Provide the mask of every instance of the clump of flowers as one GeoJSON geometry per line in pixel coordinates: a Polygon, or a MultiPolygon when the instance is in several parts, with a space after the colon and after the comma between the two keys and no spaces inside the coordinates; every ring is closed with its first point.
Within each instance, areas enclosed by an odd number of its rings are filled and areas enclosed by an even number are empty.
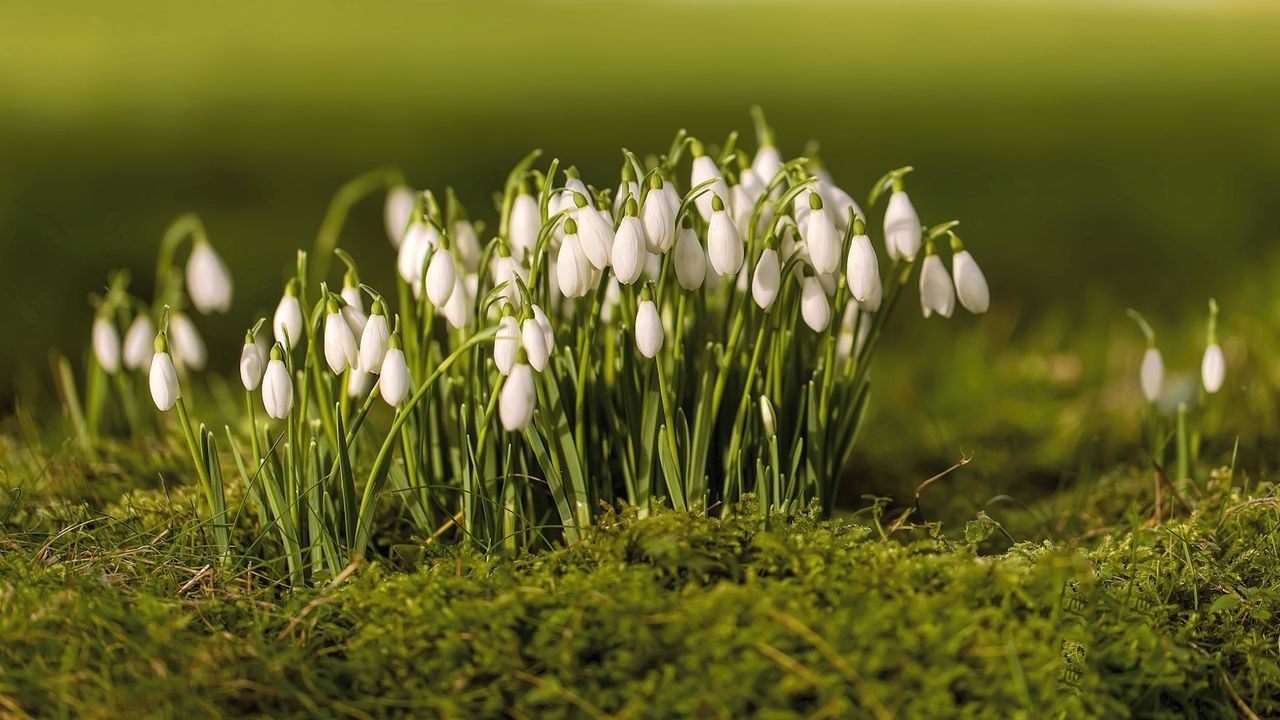
{"type": "Polygon", "coordinates": [[[250,324],[237,350],[245,413],[226,419],[220,432],[192,425],[186,408],[207,354],[187,311],[222,312],[231,308],[231,278],[196,219],[181,219],[163,243],[156,300],[148,305],[127,295],[122,277],[98,304],[91,378],[119,378],[112,396],[131,407],[127,433],[152,434],[177,413],[225,556],[233,557],[221,485],[226,466],[240,476],[261,537],[248,551],[300,583],[336,573],[352,558],[367,554],[391,511],[407,542],[424,542],[451,531],[482,546],[516,552],[561,538],[572,543],[606,506],[625,501],[646,515],[657,501],[700,513],[731,506],[746,493],[755,494],[761,512],[793,512],[814,503],[830,513],[867,409],[871,360],[902,292],[916,283],[924,316],[951,317],[957,304],[979,315],[989,307],[987,280],[950,222],[922,225],[905,187],[909,166],[889,172],[872,186],[867,208],[887,196],[882,238],[873,239],[863,208],[811,156],[784,160],[761,113],[755,112],[758,147],[752,157],[740,149],[736,132],[715,147],[679,131],[667,151],[642,158],[624,150],[618,180],[592,184],[556,159],[539,168],[536,150],[515,166],[498,197],[493,225],[475,222],[451,191],[411,190],[395,170],[374,171],[340,189],[311,252],[299,252],[274,311],[250,324]],[[337,246],[346,210],[363,196],[385,190],[384,219],[395,257],[373,255],[364,262],[394,265],[394,286],[380,290],[362,282],[355,257],[337,246]],[[130,374],[147,372],[155,413],[143,422],[130,374]],[[192,240],[184,294],[171,264],[185,238],[192,240]]]}

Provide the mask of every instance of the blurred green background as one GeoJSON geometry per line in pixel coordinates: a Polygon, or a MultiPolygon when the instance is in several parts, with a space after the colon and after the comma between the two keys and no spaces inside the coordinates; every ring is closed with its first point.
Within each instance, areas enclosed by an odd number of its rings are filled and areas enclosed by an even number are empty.
{"type": "MultiPolygon", "coordinates": [[[[178,213],[197,210],[235,273],[237,294],[232,314],[201,321],[219,367],[233,367],[245,325],[273,305],[296,248],[310,246],[329,196],[345,179],[379,165],[397,164],[417,187],[454,186],[476,217],[492,217],[490,194],[516,160],[534,146],[579,166],[597,184],[615,183],[621,147],[660,152],[680,126],[714,143],[738,128],[754,150],[747,108],[761,103],[789,155],[814,138],[838,182],[860,199],[883,170],[909,163],[917,168],[908,185],[925,222],[961,217],[963,236],[987,272],[996,305],[986,319],[925,324],[912,300],[885,352],[918,362],[886,365],[882,404],[901,410],[878,429],[880,454],[935,443],[946,458],[994,424],[1007,429],[1002,452],[1025,455],[1033,432],[1083,425],[1102,397],[1079,391],[1136,368],[1136,357],[1110,357],[1107,340],[1127,304],[1189,327],[1209,295],[1267,298],[1276,258],[1280,163],[1280,8],[1273,4],[1029,3],[435,3],[402,1],[279,3],[7,3],[0,11],[0,281],[6,306],[0,320],[0,399],[50,400],[49,349],[82,354],[92,317],[86,299],[116,266],[133,269],[135,291],[149,297],[154,254],[164,227],[178,213]],[[984,426],[964,410],[980,392],[1011,403],[984,426]]],[[[380,200],[359,206],[343,238],[375,284],[389,279],[394,260],[381,228],[380,200]]],[[[1196,337],[1184,332],[1172,359],[1195,368],[1196,337]]],[[[1268,314],[1236,303],[1226,318],[1268,314]]]]}

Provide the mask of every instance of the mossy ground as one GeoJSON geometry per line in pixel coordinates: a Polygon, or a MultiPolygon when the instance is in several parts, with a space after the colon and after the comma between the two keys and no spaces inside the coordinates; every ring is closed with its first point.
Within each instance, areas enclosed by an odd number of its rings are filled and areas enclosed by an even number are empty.
{"type": "Polygon", "coordinates": [[[618,513],[577,545],[519,559],[488,558],[460,543],[427,543],[419,555],[391,552],[383,562],[356,564],[323,587],[292,592],[253,567],[210,565],[204,529],[191,511],[191,488],[139,480],[117,466],[35,454],[11,441],[3,444],[7,493],[0,510],[0,715],[102,717],[308,716],[715,717],[1263,717],[1280,715],[1280,586],[1276,585],[1280,507],[1272,488],[1220,470],[1207,484],[1168,492],[1156,522],[1148,472],[1121,468],[1095,481],[1085,499],[1070,504],[1079,533],[1052,541],[1036,535],[1034,519],[1063,510],[1047,502],[1001,524],[982,514],[963,526],[899,523],[899,513],[869,510],[834,520],[762,518],[750,508],[718,520],[665,512],[643,520],[618,513]]]}

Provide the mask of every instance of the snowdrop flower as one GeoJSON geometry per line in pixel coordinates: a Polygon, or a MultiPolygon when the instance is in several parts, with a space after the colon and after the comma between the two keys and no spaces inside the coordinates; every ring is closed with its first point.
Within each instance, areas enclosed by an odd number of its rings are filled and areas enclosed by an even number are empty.
{"type": "Polygon", "coordinates": [[[665,334],[661,319],[647,287],[642,292],[641,301],[638,306],[635,324],[635,336],[637,348],[644,357],[651,359],[655,357],[662,348],[665,334]]]}
{"type": "Polygon", "coordinates": [[[595,269],[602,270],[608,265],[614,238],[614,231],[611,223],[602,213],[589,205],[585,196],[580,193],[574,193],[573,200],[577,208],[574,214],[578,229],[577,233],[580,247],[584,255],[595,269]]]}
{"type": "Polygon", "coordinates": [[[442,244],[431,256],[426,275],[426,291],[428,299],[434,306],[441,307],[448,301],[453,292],[455,281],[455,266],[451,255],[446,244],[442,244]]]}
{"type": "Polygon", "coordinates": [[[1215,299],[1210,299],[1209,304],[1210,314],[1208,323],[1207,340],[1207,346],[1202,360],[1201,375],[1203,386],[1206,393],[1213,394],[1219,391],[1223,384],[1225,376],[1225,358],[1216,338],[1216,324],[1218,312],[1218,307],[1215,299]]]}
{"type": "Polygon", "coordinates": [[[711,201],[712,210],[708,232],[708,254],[712,268],[720,276],[736,274],[741,267],[744,260],[744,245],[741,236],[725,208],[723,201],[719,195],[714,195],[711,201]]]}
{"type": "Polygon", "coordinates": [[[347,306],[362,314],[364,313],[364,308],[362,295],[359,286],[359,278],[350,270],[345,274],[343,287],[340,292],[340,296],[347,306]]]}
{"type": "Polygon", "coordinates": [[[346,392],[349,397],[357,398],[366,395],[369,391],[371,385],[372,375],[371,373],[359,368],[353,368],[349,374],[346,386],[346,392]]]}
{"type": "Polygon", "coordinates": [[[100,314],[94,320],[91,332],[91,342],[95,357],[100,367],[108,374],[115,374],[121,367],[121,341],[117,330],[110,318],[100,314]]]}
{"type": "Polygon", "coordinates": [[[757,139],[759,143],[759,147],[752,161],[751,166],[755,174],[759,176],[764,183],[769,183],[781,169],[783,164],[778,149],[776,148],[773,130],[767,124],[762,111],[757,107],[753,107],[751,111],[756,128],[757,139]]]}
{"type": "Polygon", "coordinates": [[[283,346],[291,349],[300,344],[303,333],[303,315],[297,295],[297,279],[290,279],[273,315],[273,334],[277,342],[283,346]]]}
{"type": "Polygon", "coordinates": [[[675,222],[675,214],[679,205],[671,205],[662,178],[655,174],[650,181],[650,191],[645,195],[641,212],[641,217],[648,252],[656,254],[664,253],[670,249],[675,240],[676,231],[675,222]]]}
{"type": "Polygon", "coordinates": [[[525,429],[532,419],[536,401],[536,394],[532,372],[528,364],[520,362],[513,368],[503,384],[499,399],[499,416],[504,428],[508,432],[516,432],[525,429]]]}
{"type": "Polygon", "coordinates": [[[956,298],[951,279],[940,257],[935,254],[931,245],[921,268],[920,281],[921,304],[924,317],[928,318],[935,313],[948,319],[953,313],[956,298]]]}
{"type": "Polygon", "coordinates": [[[288,369],[282,359],[283,355],[282,345],[277,344],[271,348],[268,364],[261,385],[262,398],[264,406],[269,416],[275,419],[286,419],[293,406],[293,390],[292,379],[288,369]]]}
{"type": "Polygon", "coordinates": [[[802,280],[801,313],[806,325],[815,332],[822,332],[829,326],[831,312],[829,302],[820,282],[816,277],[810,276],[802,280]]]}
{"type": "Polygon", "coordinates": [[[175,313],[172,318],[169,330],[172,338],[174,359],[179,365],[198,371],[204,369],[207,359],[207,353],[205,344],[196,327],[189,317],[181,313],[175,313]]]}
{"type": "Polygon", "coordinates": [[[148,367],[153,355],[153,343],[156,331],[151,319],[144,313],[136,316],[126,332],[123,347],[123,360],[125,367],[131,370],[140,370],[148,367]]]}
{"type": "Polygon", "coordinates": [[[818,190],[821,195],[837,229],[841,232],[847,228],[850,208],[852,209],[855,218],[861,220],[865,223],[865,217],[860,207],[854,199],[842,189],[829,182],[819,182],[818,190]]]}
{"type": "Polygon", "coordinates": [[[808,202],[810,210],[803,235],[810,254],[815,271],[821,275],[833,273],[839,265],[841,246],[841,239],[832,221],[825,211],[820,193],[812,192],[809,196],[808,202]]]}
{"type": "Polygon", "coordinates": [[[468,219],[457,219],[452,226],[453,240],[453,247],[457,254],[462,268],[468,272],[474,272],[478,269],[482,253],[479,239],[474,226],[468,219]]]}
{"type": "Polygon", "coordinates": [[[397,259],[398,274],[414,290],[415,296],[420,292],[423,267],[429,252],[438,245],[439,235],[435,229],[415,220],[409,227],[399,248],[397,259]]]}
{"type": "Polygon", "coordinates": [[[443,308],[443,313],[450,326],[456,329],[464,328],[474,309],[473,305],[474,291],[478,284],[478,277],[474,275],[456,277],[453,291],[443,308]]]}
{"type": "Polygon", "coordinates": [[[404,185],[397,185],[388,191],[384,206],[384,222],[386,233],[393,247],[399,248],[411,216],[415,200],[415,194],[412,189],[404,185]]]}
{"type": "Polygon", "coordinates": [[[153,401],[158,409],[163,412],[170,410],[178,400],[179,394],[179,385],[175,366],[163,335],[157,335],[154,341],[154,355],[151,362],[149,376],[149,385],[153,401]]]}
{"type": "Polygon", "coordinates": [[[1148,402],[1153,403],[1157,400],[1161,392],[1164,372],[1164,367],[1160,351],[1155,346],[1149,346],[1143,356],[1140,368],[1140,383],[1142,394],[1148,402]]]}
{"type": "Polygon", "coordinates": [[[195,243],[187,263],[186,274],[188,292],[196,309],[202,314],[226,312],[230,307],[232,296],[232,280],[226,265],[205,239],[199,239],[195,243]]]}
{"type": "Polygon", "coordinates": [[[398,331],[390,337],[389,346],[383,363],[380,368],[380,375],[378,386],[383,400],[392,407],[398,407],[408,395],[412,382],[406,359],[400,347],[400,339],[398,331]]]}
{"type": "Polygon", "coordinates": [[[543,372],[547,364],[549,356],[549,347],[547,343],[547,337],[541,324],[531,316],[523,320],[520,326],[520,343],[526,353],[529,365],[537,372],[543,372]]]}
{"type": "Polygon", "coordinates": [[[331,297],[328,302],[328,313],[325,320],[324,339],[324,352],[326,361],[333,373],[339,374],[349,367],[357,367],[359,362],[357,346],[353,332],[341,313],[335,300],[331,297]]]}
{"type": "Polygon", "coordinates": [[[248,391],[253,391],[258,387],[262,379],[265,368],[261,352],[254,340],[252,330],[246,334],[239,363],[239,372],[243,387],[248,391]]]}
{"type": "Polygon", "coordinates": [[[373,373],[379,372],[386,355],[390,336],[383,302],[379,299],[374,301],[372,308],[372,314],[369,318],[361,335],[359,346],[358,366],[367,371],[373,373]]]}
{"type": "Polygon", "coordinates": [[[502,295],[518,307],[521,302],[521,296],[515,280],[518,276],[527,286],[528,282],[527,270],[510,253],[505,243],[498,243],[498,256],[492,264],[492,278],[495,286],[503,285],[502,295]]]}
{"type": "Polygon", "coordinates": [[[730,203],[731,215],[740,235],[745,238],[751,236],[750,217],[754,208],[755,199],[741,183],[733,185],[730,189],[730,203]]]}
{"type": "Polygon", "coordinates": [[[776,436],[776,416],[772,405],[767,396],[761,395],[759,401],[762,425],[767,437],[772,437],[776,436]]]}
{"type": "Polygon", "coordinates": [[[532,316],[541,329],[544,336],[544,342],[549,351],[553,350],[555,346],[553,329],[548,317],[539,305],[532,305],[532,316]]]}
{"type": "Polygon", "coordinates": [[[570,298],[581,296],[588,291],[590,280],[590,264],[580,247],[577,224],[573,218],[569,218],[564,225],[565,233],[557,260],[557,275],[558,285],[563,295],[570,298]]]}
{"type": "Polygon", "coordinates": [[[494,342],[493,356],[495,364],[502,375],[509,375],[515,363],[520,346],[521,333],[519,325],[515,317],[510,314],[510,308],[506,307],[500,320],[494,342]]]}
{"type": "Polygon", "coordinates": [[[509,230],[512,254],[523,263],[523,258],[534,251],[541,226],[541,219],[538,204],[534,197],[528,193],[526,188],[522,183],[520,191],[514,200],[509,221],[509,230]]]}
{"type": "Polygon", "coordinates": [[[880,295],[881,278],[879,274],[877,258],[870,239],[866,234],[861,219],[854,219],[854,236],[851,241],[846,268],[847,281],[853,298],[859,302],[866,302],[873,294],[880,295]]]}
{"type": "Polygon", "coordinates": [[[951,233],[951,239],[953,254],[953,268],[956,293],[960,303],[965,309],[974,314],[984,314],[989,308],[989,287],[982,271],[972,256],[964,247],[959,238],[951,233]]]}
{"type": "Polygon", "coordinates": [[[621,173],[622,180],[615,194],[612,209],[615,215],[619,214],[624,207],[627,200],[633,197],[639,200],[641,194],[640,187],[636,180],[635,172],[629,160],[624,163],[621,173]]]}
{"type": "Polygon", "coordinates": [[[706,255],[695,231],[690,227],[683,227],[678,230],[675,248],[674,263],[677,280],[686,291],[696,291],[700,289],[705,279],[706,273],[706,255]]]}
{"type": "Polygon", "coordinates": [[[646,251],[645,229],[637,215],[637,202],[632,198],[627,200],[625,212],[614,239],[611,252],[611,260],[615,276],[619,282],[627,285],[634,284],[644,270],[646,251]]]}
{"type": "Polygon", "coordinates": [[[896,189],[890,196],[884,219],[885,241],[890,258],[913,261],[919,250],[921,244],[922,232],[919,218],[905,191],[896,189]]]}
{"type": "Polygon", "coordinates": [[[730,197],[728,186],[718,168],[714,160],[705,154],[701,142],[694,140],[691,147],[694,156],[691,173],[691,189],[709,180],[713,181],[711,185],[695,199],[695,204],[704,221],[710,222],[714,211],[713,206],[713,197],[724,199],[730,197]]]}
{"type": "Polygon", "coordinates": [[[753,298],[760,308],[767,309],[772,305],[778,294],[781,280],[778,253],[772,248],[766,248],[762,253],[753,273],[751,289],[753,298]]]}

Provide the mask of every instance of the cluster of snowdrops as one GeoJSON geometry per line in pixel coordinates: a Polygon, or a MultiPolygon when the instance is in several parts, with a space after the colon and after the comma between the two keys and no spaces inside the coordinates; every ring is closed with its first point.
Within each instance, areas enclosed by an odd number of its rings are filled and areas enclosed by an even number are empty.
{"type": "Polygon", "coordinates": [[[227,417],[220,432],[192,420],[193,391],[208,354],[191,315],[228,311],[233,281],[198,218],[184,215],[169,229],[161,245],[155,299],[148,304],[130,296],[122,272],[97,301],[86,402],[94,432],[166,433],[175,414],[201,484],[216,551],[275,565],[297,583],[329,576],[375,543],[414,545],[452,532],[488,547],[516,552],[559,538],[570,542],[607,506],[625,501],[644,514],[659,500],[687,510],[726,509],[751,492],[762,512],[791,512],[813,505],[830,512],[867,407],[870,363],[885,324],[905,289],[917,287],[924,317],[988,310],[987,280],[949,222],[924,226],[904,187],[910,167],[892,171],[872,185],[867,210],[886,198],[880,243],[873,240],[863,208],[828,175],[814,154],[784,161],[762,115],[756,114],[757,149],[749,156],[732,133],[715,149],[680,131],[666,152],[643,158],[624,150],[618,179],[595,186],[555,160],[538,169],[536,151],[517,164],[495,199],[496,226],[474,221],[453,193],[412,190],[395,170],[371,172],[339,191],[313,250],[298,253],[275,310],[249,327],[239,351],[245,410],[227,417]],[[385,294],[361,281],[358,262],[336,242],[348,207],[374,192],[385,193],[385,225],[396,254],[396,285],[385,294]],[[244,505],[228,509],[222,477],[233,466],[246,488],[244,505]],[[247,546],[231,541],[246,507],[259,517],[247,546]],[[143,374],[157,413],[144,413],[144,392],[132,377],[143,374]],[[184,272],[177,259],[189,247],[184,272]]]}

